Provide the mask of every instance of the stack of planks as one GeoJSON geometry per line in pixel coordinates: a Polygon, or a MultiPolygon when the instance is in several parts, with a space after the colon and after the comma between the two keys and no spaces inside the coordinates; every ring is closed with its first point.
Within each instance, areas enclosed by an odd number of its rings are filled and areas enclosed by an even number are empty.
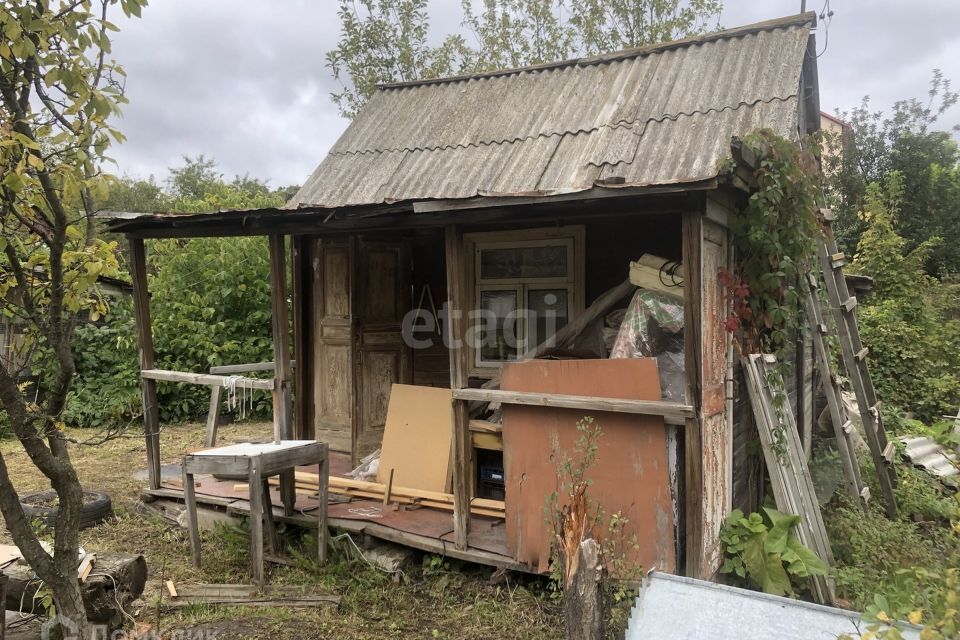
{"type": "MultiPolygon", "coordinates": [[[[396,504],[415,507],[425,507],[449,511],[453,512],[453,494],[428,491],[379,483],[334,476],[329,476],[329,493],[362,499],[381,501],[385,504],[396,504]]],[[[470,512],[474,515],[505,519],[505,506],[503,501],[477,498],[472,498],[470,512]]],[[[316,496],[318,489],[318,477],[316,473],[296,472],[296,490],[298,494],[316,496]]],[[[270,477],[270,484],[278,484],[278,479],[270,477]]],[[[238,489],[246,489],[246,485],[237,485],[238,489]]]]}

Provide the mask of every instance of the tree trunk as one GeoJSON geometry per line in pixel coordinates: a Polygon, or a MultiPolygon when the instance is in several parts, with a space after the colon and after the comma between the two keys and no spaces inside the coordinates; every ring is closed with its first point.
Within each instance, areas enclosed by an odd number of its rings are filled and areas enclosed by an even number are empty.
{"type": "Polygon", "coordinates": [[[599,545],[595,539],[586,539],[581,542],[578,549],[578,562],[574,564],[573,575],[566,578],[567,587],[564,592],[564,604],[567,640],[601,640],[604,635],[605,610],[602,592],[603,567],[599,545]]]}
{"type": "MultiPolygon", "coordinates": [[[[89,620],[92,624],[107,625],[110,629],[122,628],[132,602],[142,595],[147,577],[147,566],[143,556],[98,554],[92,571],[87,580],[77,589],[65,584],[53,592],[77,594],[77,599],[56,600],[58,614],[85,624],[89,620]]],[[[8,581],[5,606],[7,610],[20,610],[22,602],[24,611],[43,612],[43,607],[37,595],[40,585],[33,570],[26,563],[19,562],[4,569],[8,581]]],[[[77,583],[75,569],[71,577],[73,584],[77,583]]],[[[82,638],[91,637],[87,632],[82,638]]]]}

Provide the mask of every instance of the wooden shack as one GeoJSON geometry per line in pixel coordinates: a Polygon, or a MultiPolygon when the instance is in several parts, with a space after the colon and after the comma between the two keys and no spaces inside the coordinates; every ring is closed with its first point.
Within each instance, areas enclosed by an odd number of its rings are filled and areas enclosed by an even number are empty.
{"type": "MultiPolygon", "coordinates": [[[[469,513],[477,484],[470,424],[477,403],[501,404],[504,421],[533,408],[570,411],[571,426],[578,416],[619,416],[617,432],[658,427],[657,448],[672,440],[676,446],[655,458],[667,465],[653,490],[623,477],[615,491],[622,497],[655,493],[670,513],[648,548],[660,548],[667,567],[694,577],[713,578],[722,560],[718,529],[733,506],[748,506],[762,472],[747,457],[752,425],[724,325],[729,306],[717,272],[734,264],[726,222],[744,205],[750,189],[728,172],[732,139],[762,127],[795,140],[820,127],[813,14],[809,13],[685,40],[529,68],[382,86],[285,208],[205,214],[111,214],[108,227],[129,237],[144,371],[143,388],[152,491],[161,492],[155,384],[174,377],[154,371],[143,243],[150,238],[263,235],[271,237],[275,355],[275,415],[283,438],[317,438],[342,454],[346,468],[381,445],[392,386],[397,383],[451,389],[451,511],[421,515],[417,524],[404,525],[396,511],[363,521],[331,513],[330,523],[429,550],[501,566],[533,568],[496,527],[469,513]],[[685,385],[681,398],[661,399],[659,382],[645,373],[634,381],[617,372],[618,361],[588,355],[590,374],[558,360],[539,381],[500,369],[533,354],[550,333],[577,324],[602,298],[619,293],[625,307],[633,288],[622,289],[632,263],[646,253],[674,263],[668,278],[682,302],[685,385]],[[285,275],[292,271],[292,351],[288,345],[285,275]],[[553,328],[533,320],[531,311],[551,308],[553,328]],[[509,315],[514,342],[500,340],[509,315]],[[471,309],[491,322],[478,330],[471,309]]],[[[531,451],[510,450],[511,442],[539,441],[533,438],[503,438],[505,468],[531,451]]],[[[809,407],[800,392],[795,403],[800,425],[810,422],[809,407]]],[[[613,450],[598,464],[630,466],[613,450]]],[[[543,521],[543,510],[513,516],[543,521]]],[[[536,415],[524,428],[537,429],[536,415]]]]}

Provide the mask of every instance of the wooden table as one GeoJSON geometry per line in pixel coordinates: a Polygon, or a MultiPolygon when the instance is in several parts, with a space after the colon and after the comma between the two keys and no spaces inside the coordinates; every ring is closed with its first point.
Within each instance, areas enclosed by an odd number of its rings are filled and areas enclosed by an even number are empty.
{"type": "Polygon", "coordinates": [[[264,583],[264,520],[268,530],[267,544],[272,552],[276,552],[277,544],[268,477],[288,471],[292,472],[297,466],[307,466],[319,463],[318,562],[322,566],[326,560],[328,479],[329,475],[328,444],[307,440],[285,440],[278,443],[243,443],[198,451],[183,457],[182,468],[193,564],[200,567],[200,540],[196,504],[194,475],[199,474],[213,474],[248,478],[250,495],[250,523],[251,567],[254,583],[261,587],[264,583]]]}

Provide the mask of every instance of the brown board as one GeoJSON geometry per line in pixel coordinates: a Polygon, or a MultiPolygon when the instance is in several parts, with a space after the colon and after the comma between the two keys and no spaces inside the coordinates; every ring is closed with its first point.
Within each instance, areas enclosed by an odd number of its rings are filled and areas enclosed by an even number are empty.
{"type": "Polygon", "coordinates": [[[446,492],[448,484],[452,426],[452,394],[451,389],[393,384],[389,400],[377,481],[386,485],[393,469],[393,485],[438,492],[446,492]]]}
{"type": "MultiPolygon", "coordinates": [[[[642,415],[529,406],[503,405],[503,435],[506,484],[505,509],[508,548],[515,559],[541,572],[548,570],[553,532],[544,515],[550,494],[563,495],[558,467],[564,459],[572,459],[579,435],[575,425],[582,416],[590,415],[602,430],[594,465],[586,475],[593,481],[587,493],[593,510],[600,504],[607,523],[594,528],[594,537],[604,539],[610,515],[620,512],[628,521],[623,539],[630,540],[636,535],[637,549],[627,549],[626,557],[629,563],[672,573],[676,568],[674,503],[671,495],[666,426],[662,417],[642,415]]],[[[567,394],[641,400],[660,400],[659,382],[655,358],[612,360],[534,360],[504,366],[501,385],[504,390],[567,394]]]]}

